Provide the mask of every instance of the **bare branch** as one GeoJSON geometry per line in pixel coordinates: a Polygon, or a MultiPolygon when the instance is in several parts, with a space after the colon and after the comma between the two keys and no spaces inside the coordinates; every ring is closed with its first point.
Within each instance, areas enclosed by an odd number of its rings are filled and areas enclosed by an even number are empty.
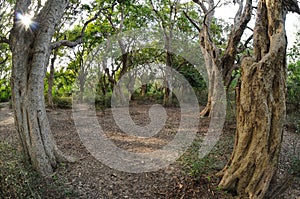
{"type": "Polygon", "coordinates": [[[208,11],[208,10],[203,3],[198,0],[193,0],[193,2],[199,5],[204,13],[207,13],[208,11]]]}
{"type": "MultiPolygon", "coordinates": [[[[56,49],[62,46],[73,47],[77,46],[77,45],[82,43],[83,42],[83,38],[85,34],[85,31],[88,25],[92,22],[96,20],[102,12],[102,11],[110,8],[111,7],[108,7],[100,9],[99,10],[94,16],[94,17],[85,22],[81,31],[81,33],[80,35],[75,41],[63,40],[56,42],[52,43],[51,45],[51,49],[56,49]]],[[[115,5],[114,3],[113,6],[115,5]]]]}
{"type": "Polygon", "coordinates": [[[235,24],[234,24],[230,34],[229,39],[226,50],[226,52],[225,54],[229,56],[235,56],[236,52],[237,46],[239,42],[240,41],[245,29],[247,28],[247,25],[251,18],[252,10],[252,0],[247,0],[246,4],[244,8],[243,13],[240,11],[243,6],[243,1],[240,1],[240,6],[239,10],[236,15],[235,20],[235,24]]]}
{"type": "Polygon", "coordinates": [[[284,3],[283,4],[286,10],[292,12],[294,12],[300,15],[300,11],[299,7],[298,2],[297,0],[286,0],[282,2],[284,3]]]}
{"type": "Polygon", "coordinates": [[[243,6],[244,0],[240,0],[239,2],[238,0],[239,8],[235,16],[234,21],[236,23],[240,20],[241,14],[242,16],[243,6]]]}
{"type": "Polygon", "coordinates": [[[156,16],[160,19],[162,28],[165,29],[166,28],[164,23],[164,19],[163,18],[155,7],[152,0],[150,0],[151,7],[154,12],[155,12],[156,16]]]}
{"type": "Polygon", "coordinates": [[[193,19],[190,18],[188,14],[184,11],[183,12],[186,17],[192,24],[200,33],[201,29],[196,23],[195,23],[193,19]]]}
{"type": "Polygon", "coordinates": [[[5,59],[1,61],[0,60],[0,65],[4,64],[8,59],[8,55],[6,58],[5,56],[5,59]]]}
{"type": "Polygon", "coordinates": [[[72,48],[82,43],[82,37],[80,37],[77,40],[73,41],[65,40],[61,40],[52,44],[51,47],[52,50],[56,49],[62,46],[64,46],[72,48]]]}
{"type": "Polygon", "coordinates": [[[252,35],[248,37],[246,41],[245,40],[244,44],[240,44],[242,45],[238,48],[237,53],[241,53],[245,51],[248,47],[248,43],[249,44],[252,39],[253,41],[253,33],[252,35]]]}
{"type": "Polygon", "coordinates": [[[210,27],[211,22],[214,15],[214,10],[215,12],[216,6],[217,8],[221,0],[219,0],[217,4],[215,6],[214,4],[214,0],[210,0],[209,3],[209,10],[206,12],[204,12],[205,14],[203,22],[205,26],[210,27]]]}

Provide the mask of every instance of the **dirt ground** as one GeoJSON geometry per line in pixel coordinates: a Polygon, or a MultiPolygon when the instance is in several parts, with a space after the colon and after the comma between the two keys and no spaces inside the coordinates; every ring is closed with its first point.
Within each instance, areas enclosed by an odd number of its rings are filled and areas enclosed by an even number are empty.
{"type": "MultiPolygon", "coordinates": [[[[196,177],[188,173],[186,168],[185,162],[187,155],[183,158],[164,168],[154,172],[138,173],[128,173],[115,170],[103,164],[91,155],[80,139],[75,126],[72,116],[72,110],[58,109],[51,110],[47,110],[48,116],[55,139],[59,147],[63,152],[76,158],[78,160],[74,163],[63,164],[57,168],[55,175],[60,179],[63,179],[65,186],[75,191],[68,198],[160,198],[172,198],[176,199],[191,198],[214,198],[218,199],[229,198],[234,198],[232,194],[218,189],[217,186],[219,180],[215,175],[226,163],[231,154],[235,129],[234,122],[227,122],[224,129],[224,132],[214,150],[205,160],[211,160],[201,168],[197,168],[202,170],[200,175],[196,177]]],[[[168,118],[164,127],[159,134],[147,139],[142,139],[124,134],[115,123],[110,109],[97,112],[97,117],[100,124],[108,137],[113,141],[115,145],[122,149],[138,153],[153,151],[162,147],[173,139],[179,126],[180,118],[180,110],[177,108],[166,108],[167,112],[168,118]]],[[[300,199],[300,179],[289,174],[292,162],[292,154],[300,154],[299,134],[294,133],[292,128],[287,128],[284,134],[284,138],[278,173],[278,182],[285,182],[274,185],[275,189],[281,194],[276,198],[296,199],[300,199]]],[[[17,137],[16,132],[13,128],[13,114],[6,104],[1,104],[0,108],[0,140],[11,143],[16,144],[17,137]]],[[[131,116],[136,123],[142,126],[149,124],[148,110],[150,106],[142,105],[138,105],[130,109],[131,116]]],[[[205,134],[209,125],[209,120],[206,118],[200,118],[198,136],[201,139],[205,134]]],[[[41,198],[57,198],[49,193],[41,198]]]]}

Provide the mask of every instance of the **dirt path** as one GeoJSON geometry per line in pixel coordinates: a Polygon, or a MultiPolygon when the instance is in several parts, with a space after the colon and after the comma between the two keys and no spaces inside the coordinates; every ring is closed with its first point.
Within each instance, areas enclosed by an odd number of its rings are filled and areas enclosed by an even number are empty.
{"type": "MultiPolygon", "coordinates": [[[[83,145],[77,133],[72,118],[71,110],[56,110],[49,113],[52,129],[55,134],[56,140],[63,150],[79,159],[76,164],[71,165],[67,169],[66,176],[79,191],[79,198],[161,198],[222,198],[223,192],[216,194],[213,190],[209,191],[213,185],[204,178],[194,181],[182,172],[179,164],[173,164],[156,172],[138,173],[128,173],[115,170],[106,166],[92,156],[90,154],[83,145]]],[[[139,153],[150,152],[159,149],[173,138],[179,125],[178,109],[173,109],[169,108],[167,112],[169,117],[162,133],[147,139],[142,139],[124,134],[119,128],[114,121],[110,110],[106,110],[105,114],[101,113],[97,113],[99,123],[105,131],[107,136],[113,141],[115,145],[125,150],[139,153]]],[[[146,125],[149,121],[147,114],[147,107],[131,108],[131,114],[134,121],[140,125],[146,125]]],[[[207,123],[203,123],[203,130],[207,128],[207,123]]]]}
{"type": "Polygon", "coordinates": [[[14,136],[13,129],[12,127],[14,122],[12,110],[10,109],[9,108],[9,104],[7,103],[0,103],[0,136],[0,140],[7,140],[12,141],[14,136]]]}
{"type": "MultiPolygon", "coordinates": [[[[232,198],[225,192],[217,189],[218,180],[213,176],[225,163],[230,155],[234,128],[232,125],[226,125],[225,132],[220,141],[221,145],[217,147],[218,152],[213,153],[214,159],[219,162],[210,162],[210,166],[201,168],[204,170],[199,178],[193,179],[183,171],[182,163],[177,162],[155,172],[139,173],[136,174],[123,172],[110,168],[93,157],[82,143],[76,130],[72,116],[72,111],[68,110],[57,109],[47,111],[52,130],[58,144],[62,151],[77,158],[76,163],[60,165],[55,174],[59,179],[63,179],[66,186],[75,191],[69,198],[159,198],[217,198],[215,199],[232,198]]],[[[179,109],[173,108],[167,108],[168,119],[161,133],[149,139],[141,139],[124,134],[115,123],[110,109],[105,110],[105,114],[101,112],[97,112],[97,116],[99,123],[116,146],[132,152],[142,153],[157,150],[174,138],[180,121],[179,115],[180,115],[179,109]]],[[[299,134],[285,132],[280,163],[279,172],[283,178],[286,175],[288,166],[292,162],[290,153],[294,150],[299,150],[299,134]]],[[[13,129],[13,119],[11,110],[7,108],[7,104],[0,104],[0,139],[9,142],[16,143],[16,133],[13,129]]],[[[131,109],[131,116],[135,122],[140,125],[147,125],[149,122],[147,107],[143,106],[139,106],[131,109]]],[[[300,195],[300,180],[297,178],[289,182],[289,188],[278,198],[297,199],[300,195]]],[[[208,127],[209,120],[203,118],[199,124],[199,130],[197,133],[200,137],[204,135],[208,127]]],[[[56,197],[49,193],[49,197],[56,197]]]]}

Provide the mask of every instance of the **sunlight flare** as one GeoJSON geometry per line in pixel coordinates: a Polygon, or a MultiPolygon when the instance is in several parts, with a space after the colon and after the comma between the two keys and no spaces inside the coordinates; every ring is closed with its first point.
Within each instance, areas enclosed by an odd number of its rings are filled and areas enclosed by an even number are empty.
{"type": "Polygon", "coordinates": [[[23,14],[19,13],[18,12],[17,17],[20,21],[20,23],[27,31],[34,23],[32,19],[34,17],[29,14],[23,14]]]}

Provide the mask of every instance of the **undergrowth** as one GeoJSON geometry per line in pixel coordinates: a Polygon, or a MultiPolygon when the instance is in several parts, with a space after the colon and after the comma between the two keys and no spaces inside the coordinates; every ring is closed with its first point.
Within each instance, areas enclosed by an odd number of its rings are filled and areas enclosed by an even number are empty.
{"type": "Polygon", "coordinates": [[[66,186],[65,182],[56,175],[50,176],[46,178],[39,175],[29,164],[24,162],[21,155],[18,150],[9,143],[1,141],[0,144],[0,198],[35,198],[66,198],[71,197],[76,195],[75,191],[71,188],[66,186]]]}

